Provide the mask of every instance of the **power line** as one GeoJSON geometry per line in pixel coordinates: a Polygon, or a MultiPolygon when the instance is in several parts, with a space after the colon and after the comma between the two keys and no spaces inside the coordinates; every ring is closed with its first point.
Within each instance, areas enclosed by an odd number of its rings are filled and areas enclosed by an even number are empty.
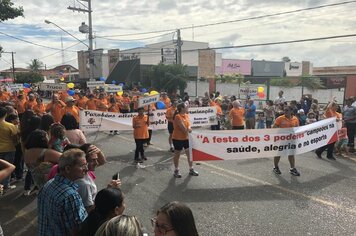
{"type": "Polygon", "coordinates": [[[137,41],[151,39],[160,37],[173,34],[176,32],[170,32],[168,33],[167,33],[155,36],[143,38],[133,39],[116,39],[99,36],[96,36],[96,38],[105,39],[105,40],[118,41],[126,42],[129,41],[137,41]]]}
{"type": "MultiPolygon", "coordinates": [[[[43,45],[36,43],[25,40],[11,35],[1,32],[0,33],[1,34],[11,38],[24,42],[29,44],[41,47],[54,50],[57,50],[61,51],[62,49],[52,47],[44,45],[43,45]]],[[[69,51],[75,52],[76,51],[70,50],[66,50],[69,51]]]]}
{"type": "Polygon", "coordinates": [[[12,66],[12,64],[8,61],[1,57],[0,60],[2,60],[8,64],[12,66]]]}
{"type": "MultiPolygon", "coordinates": [[[[244,18],[240,19],[212,23],[183,27],[179,28],[182,30],[194,28],[199,28],[218,25],[223,24],[233,23],[237,22],[254,20],[266,18],[275,16],[279,16],[288,14],[297,13],[319,9],[330,7],[332,7],[342,5],[353,3],[355,3],[356,1],[343,1],[345,2],[335,3],[329,4],[312,7],[305,8],[282,12],[277,13],[269,14],[253,17],[244,18]]],[[[165,30],[159,30],[146,32],[138,33],[134,33],[115,35],[110,35],[100,36],[103,37],[118,37],[129,36],[140,35],[157,33],[161,33],[169,31],[173,31],[177,29],[167,29],[165,30]]]]}

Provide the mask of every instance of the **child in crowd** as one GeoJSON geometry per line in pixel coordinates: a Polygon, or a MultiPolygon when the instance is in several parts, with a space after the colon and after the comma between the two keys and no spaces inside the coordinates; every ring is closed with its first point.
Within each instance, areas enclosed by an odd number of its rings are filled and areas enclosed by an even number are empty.
{"type": "Polygon", "coordinates": [[[306,120],[306,124],[310,124],[316,122],[317,122],[317,120],[314,112],[310,111],[307,116],[306,120]]]}
{"type": "Polygon", "coordinates": [[[264,129],[265,127],[265,121],[264,112],[260,112],[258,113],[257,122],[257,129],[264,129]]]}
{"type": "Polygon", "coordinates": [[[303,109],[301,109],[299,110],[298,111],[297,118],[298,116],[300,126],[302,126],[306,124],[307,115],[306,117],[305,113],[303,109]]]}
{"type": "Polygon", "coordinates": [[[49,148],[50,148],[62,153],[66,145],[70,144],[70,143],[69,139],[65,136],[65,127],[62,125],[58,123],[55,123],[51,125],[50,129],[50,133],[51,137],[49,143],[49,148]]]}
{"type": "Polygon", "coordinates": [[[338,135],[339,139],[336,144],[336,150],[339,156],[348,157],[349,157],[348,144],[347,127],[346,129],[344,122],[342,128],[338,130],[338,135]],[[343,155],[342,151],[346,152],[345,153],[345,155],[343,155]]]}

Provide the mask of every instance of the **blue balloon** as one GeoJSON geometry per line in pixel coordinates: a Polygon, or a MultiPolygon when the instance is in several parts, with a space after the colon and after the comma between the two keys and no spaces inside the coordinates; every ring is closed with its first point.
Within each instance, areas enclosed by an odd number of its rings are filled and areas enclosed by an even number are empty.
{"type": "Polygon", "coordinates": [[[32,86],[30,84],[26,83],[25,83],[22,85],[26,88],[30,88],[32,86]]]}
{"type": "Polygon", "coordinates": [[[116,84],[116,81],[114,80],[113,79],[111,83],[113,84],[116,84]]]}
{"type": "Polygon", "coordinates": [[[165,109],[165,105],[162,101],[159,101],[156,103],[157,109],[165,109]]]}
{"type": "Polygon", "coordinates": [[[100,81],[105,81],[106,79],[106,78],[102,76],[102,77],[99,78],[100,81]]]}
{"type": "Polygon", "coordinates": [[[147,91],[147,89],[143,88],[141,90],[142,93],[146,93],[147,91]]]}
{"type": "Polygon", "coordinates": [[[73,90],[68,90],[67,92],[69,96],[71,96],[75,95],[75,91],[73,90]]]}

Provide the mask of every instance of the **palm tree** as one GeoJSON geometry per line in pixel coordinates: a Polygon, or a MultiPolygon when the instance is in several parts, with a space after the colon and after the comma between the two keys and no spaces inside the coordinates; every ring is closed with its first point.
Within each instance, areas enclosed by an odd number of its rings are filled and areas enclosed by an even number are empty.
{"type": "Polygon", "coordinates": [[[43,62],[42,62],[37,59],[33,59],[29,65],[28,63],[28,68],[32,70],[33,71],[38,72],[43,66],[43,62]]]}

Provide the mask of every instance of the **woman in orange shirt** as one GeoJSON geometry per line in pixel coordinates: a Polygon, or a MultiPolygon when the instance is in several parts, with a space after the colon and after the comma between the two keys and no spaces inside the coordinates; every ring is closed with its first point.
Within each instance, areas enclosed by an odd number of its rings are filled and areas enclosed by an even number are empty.
{"type": "Polygon", "coordinates": [[[36,114],[41,117],[46,113],[45,109],[46,109],[45,105],[43,104],[43,100],[41,98],[37,98],[36,100],[37,104],[34,106],[33,110],[35,113],[36,114]]]}
{"type": "Polygon", "coordinates": [[[175,169],[173,174],[175,178],[182,178],[181,174],[179,170],[179,162],[180,154],[183,148],[184,148],[186,154],[188,158],[188,162],[190,170],[188,175],[196,176],[200,175],[193,168],[193,163],[189,157],[189,134],[191,130],[190,122],[188,112],[188,108],[185,103],[181,103],[177,105],[177,110],[173,117],[173,125],[174,129],[173,130],[172,139],[174,147],[174,165],[175,169]]]}
{"type": "Polygon", "coordinates": [[[85,108],[88,110],[95,110],[97,109],[96,104],[97,104],[94,94],[89,94],[88,99],[89,99],[86,103],[85,108]]]}
{"type": "Polygon", "coordinates": [[[144,115],[144,109],[142,108],[138,108],[138,115],[134,116],[132,121],[132,125],[134,130],[134,132],[133,132],[136,145],[134,161],[136,163],[140,163],[144,162],[142,161],[147,159],[144,154],[144,149],[143,145],[146,141],[149,136],[148,133],[149,119],[148,115],[144,115]],[[139,158],[139,153],[141,156],[141,158],[139,158]]]}
{"type": "Polygon", "coordinates": [[[242,107],[239,101],[236,100],[232,102],[233,107],[229,113],[229,117],[231,120],[232,129],[235,130],[240,130],[244,129],[244,121],[245,109],[243,108],[242,107]]]}
{"type": "Polygon", "coordinates": [[[177,108],[176,108],[178,103],[177,99],[173,99],[172,102],[172,106],[169,107],[166,111],[166,118],[168,122],[168,126],[167,126],[169,134],[169,138],[168,139],[170,147],[170,151],[173,152],[174,152],[174,148],[172,140],[173,128],[173,117],[177,108]]]}

